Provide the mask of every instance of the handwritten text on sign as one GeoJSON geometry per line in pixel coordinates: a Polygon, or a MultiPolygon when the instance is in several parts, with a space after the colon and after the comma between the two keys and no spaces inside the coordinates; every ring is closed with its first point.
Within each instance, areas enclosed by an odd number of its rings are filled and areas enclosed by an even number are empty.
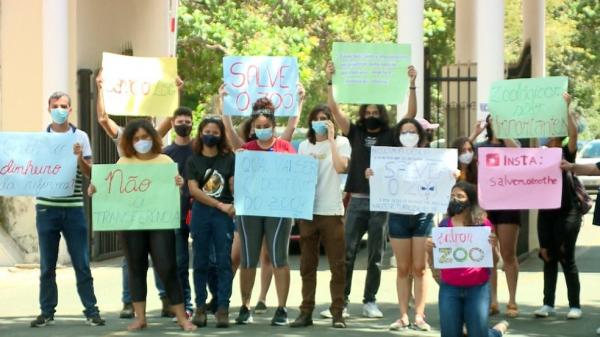
{"type": "Polygon", "coordinates": [[[236,155],[234,188],[235,192],[235,207],[237,215],[248,215],[295,218],[312,220],[317,174],[317,162],[314,158],[306,156],[257,151],[245,151],[236,155]]]}
{"type": "Polygon", "coordinates": [[[408,86],[407,68],[410,64],[411,56],[411,47],[407,44],[379,43],[337,43],[333,43],[332,58],[336,69],[333,79],[333,86],[334,96],[337,102],[346,103],[369,104],[400,104],[405,98],[408,86]]]}
{"type": "Polygon", "coordinates": [[[150,116],[171,116],[173,112],[178,106],[179,94],[175,82],[177,74],[177,58],[163,57],[152,58],[148,57],[137,57],[103,53],[103,93],[106,112],[115,115],[150,116]]]}
{"type": "Polygon", "coordinates": [[[494,119],[494,130],[498,138],[529,138],[567,136],[567,107],[562,95],[567,90],[568,82],[568,77],[548,77],[546,78],[524,79],[505,80],[494,82],[491,87],[489,109],[494,119]]]}
{"type": "Polygon", "coordinates": [[[0,195],[9,196],[28,196],[51,197],[69,196],[73,194],[78,161],[73,153],[73,144],[77,141],[72,133],[61,134],[42,132],[37,133],[3,132],[0,135],[0,184],[0,195]]]}
{"type": "Polygon", "coordinates": [[[560,207],[562,194],[562,175],[559,166],[562,156],[562,149],[558,148],[491,148],[479,147],[478,152],[478,191],[480,205],[486,210],[509,209],[550,209],[560,207]]]}
{"type": "Polygon", "coordinates": [[[435,245],[433,251],[434,267],[437,269],[460,268],[488,268],[493,266],[492,246],[489,242],[490,231],[490,227],[480,226],[472,227],[438,227],[432,229],[432,239],[435,245]]]}
{"type": "Polygon", "coordinates": [[[92,212],[93,230],[98,231],[137,230],[172,229],[180,228],[180,194],[179,189],[175,184],[175,177],[177,173],[177,164],[109,164],[107,165],[94,165],[92,169],[92,182],[96,188],[96,192],[93,196],[92,212]]]}
{"type": "Polygon", "coordinates": [[[275,114],[279,116],[293,116],[297,114],[298,99],[297,86],[299,80],[297,60],[295,57],[277,57],[255,56],[248,57],[232,56],[223,57],[223,68],[224,80],[228,94],[224,99],[224,114],[229,115],[242,115],[247,116],[251,114],[253,104],[258,98],[265,97],[271,100],[275,108],[275,114]]]}
{"type": "Polygon", "coordinates": [[[451,189],[455,182],[453,174],[457,165],[457,151],[452,149],[409,148],[399,147],[380,147],[376,146],[371,148],[371,167],[374,174],[370,179],[370,211],[382,211],[398,213],[414,213],[421,212],[426,213],[445,212],[449,201],[451,189]]]}

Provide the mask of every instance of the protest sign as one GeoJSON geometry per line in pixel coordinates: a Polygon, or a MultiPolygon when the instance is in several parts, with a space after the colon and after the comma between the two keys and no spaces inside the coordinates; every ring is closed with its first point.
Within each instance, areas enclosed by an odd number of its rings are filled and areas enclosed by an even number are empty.
{"type": "Polygon", "coordinates": [[[73,133],[23,132],[0,132],[0,187],[0,195],[7,196],[63,197],[73,195],[77,168],[77,159],[73,152],[73,144],[77,141],[73,133]]]}
{"type": "Polygon", "coordinates": [[[297,61],[296,57],[242,56],[225,56],[223,60],[223,72],[225,88],[228,93],[224,98],[223,107],[225,115],[236,115],[249,116],[252,112],[252,105],[258,98],[265,97],[271,100],[275,108],[275,115],[280,116],[297,116],[298,100],[298,84],[299,78],[297,61]]]}
{"type": "Polygon", "coordinates": [[[409,44],[377,43],[345,43],[335,42],[332,49],[332,58],[335,68],[335,73],[332,80],[334,97],[337,102],[342,103],[369,104],[400,104],[405,98],[408,87],[407,69],[411,61],[411,49],[409,44]]]}
{"type": "Polygon", "coordinates": [[[235,168],[234,190],[235,194],[234,201],[237,215],[248,215],[278,217],[296,218],[312,220],[318,165],[316,160],[309,156],[296,155],[258,151],[244,151],[236,155],[235,168]]]}
{"type": "Polygon", "coordinates": [[[562,156],[562,148],[495,148],[479,147],[478,152],[478,192],[480,205],[486,210],[509,209],[550,209],[560,207],[562,195],[562,174],[559,166],[562,156]]]}
{"type": "Polygon", "coordinates": [[[92,183],[97,188],[92,200],[92,222],[94,231],[137,230],[172,229],[178,229],[180,225],[180,191],[175,182],[175,177],[178,173],[176,164],[112,164],[92,165],[92,183]]]}
{"type": "Polygon", "coordinates": [[[177,59],[172,57],[137,57],[120,55],[108,53],[103,53],[102,67],[104,104],[106,112],[113,115],[146,116],[171,116],[173,112],[179,105],[179,93],[176,86],[177,68],[177,59]]]}
{"type": "Polygon", "coordinates": [[[383,147],[373,146],[371,150],[371,168],[374,174],[369,180],[370,184],[370,210],[398,213],[426,213],[445,212],[449,201],[451,189],[455,182],[453,174],[456,170],[457,164],[457,151],[452,149],[411,148],[399,147],[383,147]]]}
{"type": "Polygon", "coordinates": [[[497,81],[492,84],[490,94],[489,109],[493,119],[494,132],[498,138],[531,138],[567,136],[567,107],[562,94],[567,91],[568,83],[568,77],[545,77],[547,78],[519,79],[497,81]]]}
{"type": "Polygon", "coordinates": [[[491,244],[489,243],[490,227],[482,226],[475,226],[471,227],[437,227],[432,229],[432,239],[435,246],[433,249],[433,261],[435,269],[462,268],[491,268],[493,265],[493,257],[491,244]]]}

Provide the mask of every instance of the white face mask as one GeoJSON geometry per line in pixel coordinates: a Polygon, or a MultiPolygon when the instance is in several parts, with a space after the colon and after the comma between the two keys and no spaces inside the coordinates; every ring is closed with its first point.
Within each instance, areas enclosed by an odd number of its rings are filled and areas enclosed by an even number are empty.
{"type": "Polygon", "coordinates": [[[145,154],[149,152],[152,148],[153,144],[153,141],[151,140],[140,140],[135,143],[134,144],[133,146],[136,151],[137,152],[141,154],[145,154]]]}
{"type": "Polygon", "coordinates": [[[415,133],[407,132],[403,132],[402,134],[401,132],[399,139],[402,146],[411,148],[417,146],[417,145],[419,141],[419,135],[415,133]]]}
{"type": "Polygon", "coordinates": [[[464,153],[459,155],[458,158],[459,162],[467,165],[471,163],[473,159],[474,155],[474,153],[472,152],[466,152],[464,153]]]}

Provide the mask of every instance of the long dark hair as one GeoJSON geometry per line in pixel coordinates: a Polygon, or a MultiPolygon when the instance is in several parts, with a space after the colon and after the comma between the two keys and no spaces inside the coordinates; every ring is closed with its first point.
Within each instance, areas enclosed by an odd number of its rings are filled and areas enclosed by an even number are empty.
{"type": "MultiPolygon", "coordinates": [[[[463,148],[466,143],[470,144],[473,150],[474,155],[472,161],[467,165],[465,175],[465,180],[470,183],[477,184],[477,155],[476,150],[474,145],[468,137],[458,137],[452,144],[452,148],[458,149],[458,155],[460,155],[463,148]]],[[[461,163],[459,162],[459,167],[461,163]]]]}
{"type": "Polygon", "coordinates": [[[402,127],[406,124],[413,124],[417,130],[417,133],[419,137],[419,141],[416,147],[427,147],[428,141],[426,133],[424,129],[421,125],[416,119],[412,118],[403,118],[394,128],[394,145],[402,147],[403,146],[399,140],[399,135],[400,137],[402,127]]]}
{"type": "MultiPolygon", "coordinates": [[[[481,225],[487,217],[486,212],[479,206],[478,199],[477,189],[475,185],[465,181],[459,181],[452,187],[452,191],[457,188],[465,192],[467,196],[469,204],[468,210],[470,211],[470,220],[472,225],[481,225]]],[[[447,213],[450,213],[448,208],[447,213]]]]}
{"type": "Polygon", "coordinates": [[[207,117],[202,120],[198,126],[197,133],[192,145],[193,150],[197,155],[202,155],[203,146],[204,146],[202,138],[202,132],[207,125],[212,123],[216,125],[219,129],[221,134],[219,143],[217,143],[217,149],[219,154],[224,154],[232,152],[231,146],[227,137],[223,121],[219,118],[211,117],[207,117]]]}
{"type": "Polygon", "coordinates": [[[158,133],[154,128],[150,121],[146,119],[138,119],[128,123],[123,131],[123,135],[120,141],[119,146],[122,150],[123,156],[130,158],[135,156],[137,152],[133,145],[133,139],[136,133],[139,129],[143,129],[149,134],[152,139],[153,145],[150,152],[154,154],[162,154],[162,142],[161,138],[158,133]]]}
{"type": "Polygon", "coordinates": [[[379,112],[379,117],[381,121],[381,130],[383,131],[389,129],[389,116],[386,107],[383,105],[368,104],[364,104],[359,107],[358,115],[359,115],[358,121],[357,119],[356,124],[360,129],[366,130],[366,126],[365,126],[364,122],[366,118],[365,116],[366,112],[368,106],[372,105],[376,106],[379,112]]]}
{"type": "Polygon", "coordinates": [[[320,113],[324,113],[327,117],[334,125],[334,133],[338,133],[337,132],[337,128],[330,109],[327,105],[321,104],[315,106],[309,114],[307,119],[308,129],[307,134],[307,138],[311,144],[316,144],[316,135],[315,131],[312,126],[312,121],[316,120],[316,116],[320,113]]]}

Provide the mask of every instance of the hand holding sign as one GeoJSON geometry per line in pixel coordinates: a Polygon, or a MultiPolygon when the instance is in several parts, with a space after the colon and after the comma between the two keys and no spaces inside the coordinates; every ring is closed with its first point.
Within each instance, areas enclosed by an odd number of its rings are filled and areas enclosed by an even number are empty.
{"type": "Polygon", "coordinates": [[[490,227],[482,226],[474,226],[472,227],[440,227],[432,229],[432,241],[428,244],[433,250],[434,267],[438,269],[461,268],[489,268],[493,266],[492,246],[495,245],[495,235],[490,231],[490,227]]]}

